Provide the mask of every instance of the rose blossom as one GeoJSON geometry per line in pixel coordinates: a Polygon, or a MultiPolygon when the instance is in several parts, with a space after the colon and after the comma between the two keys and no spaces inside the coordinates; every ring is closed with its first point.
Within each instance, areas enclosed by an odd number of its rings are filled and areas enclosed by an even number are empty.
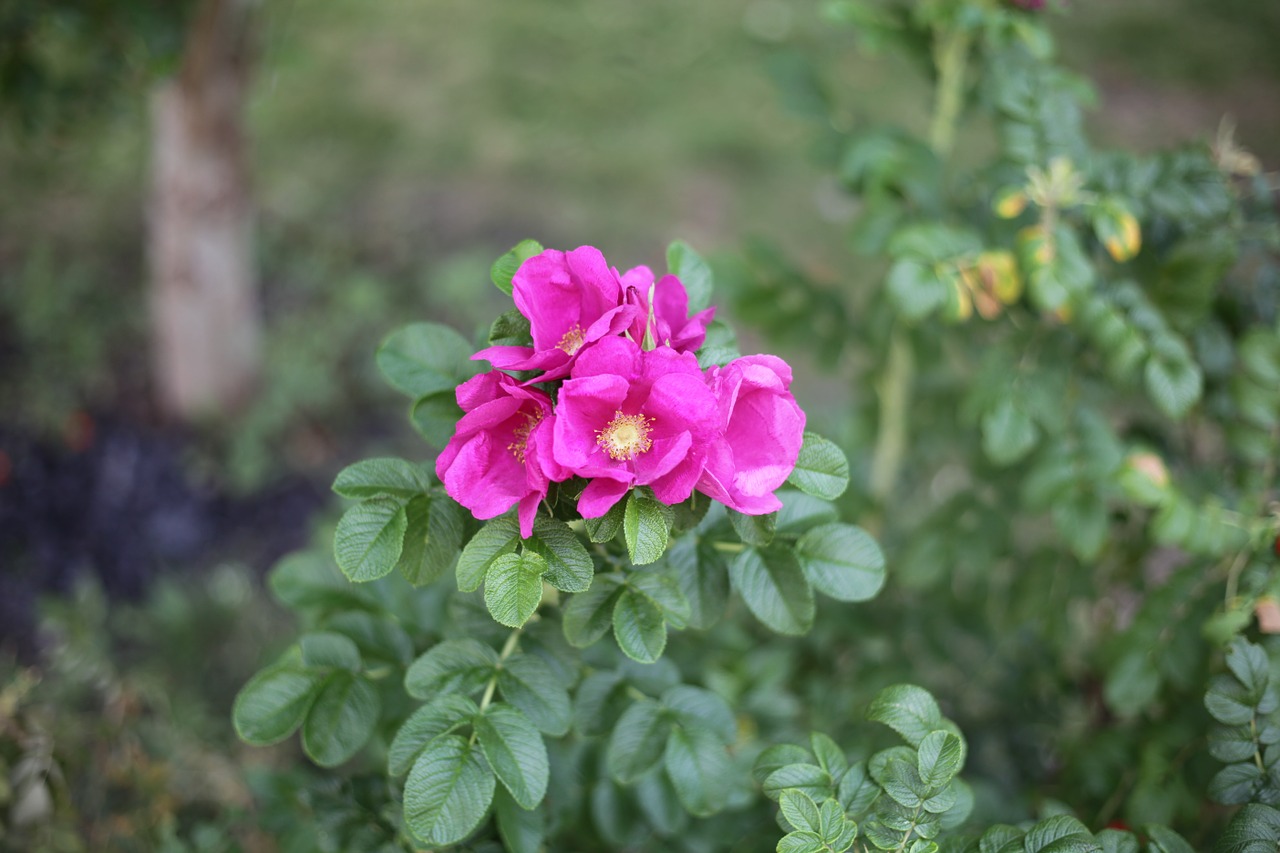
{"type": "Polygon", "coordinates": [[[585,519],[603,516],[632,486],[651,485],[657,500],[670,505],[688,499],[699,477],[708,446],[716,437],[718,413],[715,399],[691,353],[680,353],[666,346],[643,352],[637,343],[623,336],[603,339],[579,357],[570,376],[560,388],[555,420],[553,452],[555,461],[569,473],[591,479],[578,502],[578,510],[585,519]]]}
{"type": "Polygon", "coordinates": [[[450,497],[469,509],[477,519],[489,519],[504,513],[517,503],[521,537],[529,538],[539,502],[546,496],[549,482],[563,480],[568,476],[556,465],[550,453],[553,417],[550,397],[541,390],[524,387],[508,375],[496,370],[472,378],[457,387],[457,401],[466,414],[459,420],[456,431],[436,461],[436,472],[450,497]]]}
{"type": "Polygon", "coordinates": [[[711,368],[707,374],[707,381],[718,402],[720,438],[709,448],[705,466],[697,485],[699,491],[737,511],[751,515],[765,514],[779,509],[782,505],[773,492],[784,483],[794,469],[803,440],[805,417],[789,390],[793,374],[784,360],[770,354],[739,357],[722,368],[711,368]]]}
{"type": "Polygon", "coordinates": [[[643,343],[647,331],[651,332],[653,343],[660,346],[669,346],[680,352],[694,352],[704,343],[707,325],[715,315],[714,305],[689,318],[689,303],[687,291],[679,278],[672,274],[665,275],[655,283],[651,270],[642,266],[629,271],[622,278],[627,303],[636,307],[636,313],[628,332],[637,343],[643,343]]]}
{"type": "Polygon", "coordinates": [[[530,321],[533,347],[493,346],[479,352],[472,358],[487,360],[499,369],[545,371],[536,381],[559,379],[568,374],[578,354],[603,337],[620,334],[630,323],[637,309],[625,303],[621,277],[609,266],[601,253],[592,246],[583,246],[568,252],[549,249],[523,262],[512,279],[514,302],[520,313],[530,321]]]}

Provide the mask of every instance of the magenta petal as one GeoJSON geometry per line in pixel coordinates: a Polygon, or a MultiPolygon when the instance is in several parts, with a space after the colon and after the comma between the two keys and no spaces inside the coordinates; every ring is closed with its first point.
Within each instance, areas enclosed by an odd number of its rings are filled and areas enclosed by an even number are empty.
{"type": "Polygon", "coordinates": [[[637,483],[643,485],[652,483],[670,472],[686,458],[692,444],[692,438],[689,432],[684,431],[673,437],[654,441],[650,450],[636,457],[633,463],[637,483]]]}
{"type": "Polygon", "coordinates": [[[599,518],[609,511],[627,492],[631,487],[631,483],[602,478],[590,481],[578,501],[578,511],[583,518],[599,518]]]}
{"type": "Polygon", "coordinates": [[[519,501],[517,513],[521,537],[526,540],[532,536],[537,510],[541,502],[541,496],[532,492],[519,501]]]}

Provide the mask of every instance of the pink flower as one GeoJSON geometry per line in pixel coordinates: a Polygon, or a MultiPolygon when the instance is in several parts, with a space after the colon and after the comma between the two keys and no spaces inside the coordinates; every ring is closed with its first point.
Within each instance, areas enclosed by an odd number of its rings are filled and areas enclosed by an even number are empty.
{"type": "Polygon", "coordinates": [[[691,353],[680,353],[666,346],[643,352],[637,343],[622,336],[603,339],[580,355],[568,380],[560,388],[555,421],[553,453],[556,462],[569,473],[591,479],[579,501],[578,510],[585,519],[603,516],[633,485],[651,486],[658,501],[676,504],[690,496],[702,469],[707,450],[717,434],[718,413],[715,399],[691,353]]]}
{"type": "Polygon", "coordinates": [[[623,286],[617,272],[609,267],[602,254],[592,246],[583,246],[568,252],[549,249],[525,261],[513,276],[513,297],[517,308],[530,322],[534,347],[494,346],[481,351],[472,358],[488,360],[498,369],[545,371],[536,381],[548,381],[566,376],[580,352],[603,337],[620,334],[630,324],[636,308],[625,303],[623,286]]]}
{"type": "Polygon", "coordinates": [[[636,314],[628,331],[632,338],[643,345],[647,329],[652,333],[652,342],[659,346],[669,346],[680,352],[692,352],[700,348],[705,339],[707,325],[714,316],[715,308],[711,307],[690,317],[687,291],[678,277],[668,274],[654,283],[652,271],[642,266],[631,270],[622,276],[627,303],[636,306],[636,314]]]}
{"type": "Polygon", "coordinates": [[[497,517],[517,504],[522,538],[530,537],[538,505],[547,493],[549,483],[569,477],[553,460],[550,453],[554,418],[550,397],[541,390],[524,387],[508,375],[496,370],[472,378],[456,388],[457,401],[466,414],[459,420],[455,434],[436,460],[436,471],[448,494],[482,520],[497,517]]]}
{"type": "Polygon", "coordinates": [[[735,359],[722,368],[710,368],[706,378],[718,402],[720,438],[709,449],[705,466],[697,485],[699,491],[737,511],[751,515],[765,514],[779,509],[782,505],[773,492],[784,483],[794,469],[803,440],[805,417],[789,390],[792,378],[791,369],[782,359],[769,355],[754,355],[735,359]]]}

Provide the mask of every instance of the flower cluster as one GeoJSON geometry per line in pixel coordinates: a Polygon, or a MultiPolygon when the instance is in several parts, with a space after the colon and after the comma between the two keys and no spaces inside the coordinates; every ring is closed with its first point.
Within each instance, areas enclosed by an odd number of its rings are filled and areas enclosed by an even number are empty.
{"type": "Polygon", "coordinates": [[[774,493],[794,469],[802,443],[805,416],[790,392],[791,370],[783,360],[769,355],[746,356],[703,370],[696,359],[715,308],[689,316],[689,295],[677,276],[656,277],[643,265],[619,274],[595,247],[586,246],[567,252],[547,250],[523,262],[511,281],[516,308],[530,323],[531,346],[491,346],[472,357],[490,362],[496,368],[459,385],[456,398],[464,414],[436,466],[448,494],[483,520],[517,507],[521,534],[530,537],[538,506],[552,484],[578,477],[588,480],[577,502],[582,518],[601,517],[634,487],[648,486],[656,499],[670,506],[688,499],[696,490],[740,512],[755,515],[776,511],[781,505],[774,493]],[[523,382],[504,371],[533,371],[537,375],[523,382]]]}

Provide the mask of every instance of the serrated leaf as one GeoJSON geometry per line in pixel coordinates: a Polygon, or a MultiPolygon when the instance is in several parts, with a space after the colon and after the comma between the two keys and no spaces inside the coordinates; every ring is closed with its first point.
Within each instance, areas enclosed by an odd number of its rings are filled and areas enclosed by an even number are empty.
{"type": "Polygon", "coordinates": [[[1241,808],[1224,831],[1214,848],[1214,853],[1273,853],[1280,842],[1280,811],[1266,805],[1251,803],[1241,808]]]}
{"type": "Polygon", "coordinates": [[[661,610],[653,600],[627,585],[620,592],[613,608],[612,623],[615,638],[620,649],[629,657],[641,663],[652,663],[660,657],[667,641],[666,621],[661,610]]]}
{"type": "Polygon", "coordinates": [[[653,700],[641,699],[631,705],[618,721],[609,739],[606,751],[606,765],[609,775],[618,782],[628,784],[655,766],[662,757],[664,747],[672,727],[670,717],[662,706],[653,700]]]}
{"type": "Polygon", "coordinates": [[[872,771],[876,780],[887,795],[904,808],[914,810],[921,808],[927,796],[928,787],[919,776],[914,766],[906,761],[892,759],[880,765],[872,765],[872,771]]]}
{"type": "Polygon", "coordinates": [[[787,481],[805,493],[824,500],[834,500],[844,493],[848,486],[850,476],[848,461],[843,451],[834,443],[814,433],[805,431],[803,442],[795,468],[787,481]]]}
{"type": "Polygon", "coordinates": [[[752,774],[756,782],[761,783],[774,771],[788,765],[795,764],[809,764],[817,767],[816,761],[813,755],[803,747],[792,744],[776,744],[765,749],[756,759],[753,765],[752,774]]]}
{"type": "Polygon", "coordinates": [[[325,624],[327,629],[342,634],[354,642],[362,659],[367,662],[388,664],[398,668],[407,666],[414,656],[412,642],[403,628],[391,617],[358,611],[347,611],[330,617],[325,624]]]}
{"type": "Polygon", "coordinates": [[[233,722],[238,736],[247,742],[256,745],[268,745],[286,738],[303,722],[308,710],[324,683],[327,673],[306,668],[299,664],[285,663],[273,665],[257,673],[238,693],[233,708],[233,722]]]}
{"type": "Polygon", "coordinates": [[[652,563],[659,559],[665,551],[674,517],[671,508],[650,497],[645,496],[634,490],[628,496],[623,519],[623,529],[630,560],[635,566],[652,563]]]}
{"type": "Polygon", "coordinates": [[[604,515],[590,519],[584,519],[584,525],[591,542],[603,544],[612,541],[622,529],[626,502],[618,501],[612,505],[604,515]]]}
{"type": "Polygon", "coordinates": [[[732,510],[728,510],[727,514],[734,530],[741,541],[745,544],[756,547],[765,547],[771,543],[776,533],[777,513],[770,513],[762,515],[748,515],[732,510]]]}
{"type": "Polygon", "coordinates": [[[728,794],[728,782],[733,770],[723,743],[709,730],[702,728],[690,729],[677,725],[668,738],[663,756],[667,774],[674,786],[681,802],[690,813],[699,817],[709,815],[724,807],[728,794]]]}
{"type": "Polygon", "coordinates": [[[569,695],[564,685],[556,676],[547,663],[540,658],[529,654],[516,654],[504,661],[498,672],[498,688],[505,700],[518,709],[543,733],[558,737],[567,733],[572,719],[569,695]]]}
{"type": "Polygon", "coordinates": [[[410,696],[421,699],[433,699],[439,695],[456,692],[467,694],[482,688],[493,675],[498,659],[497,653],[486,645],[470,638],[443,641],[422,655],[411,664],[405,675],[405,687],[410,696]]]}
{"type": "Polygon", "coordinates": [[[722,616],[727,602],[729,587],[727,565],[723,556],[717,552],[710,543],[701,543],[696,535],[678,537],[667,551],[667,564],[672,567],[678,584],[689,607],[688,623],[692,628],[705,629],[716,623],[722,616]]]}
{"type": "Polygon", "coordinates": [[[1252,759],[1257,749],[1253,733],[1248,725],[1214,727],[1208,734],[1208,746],[1210,754],[1219,761],[1226,763],[1245,761],[1252,759]]]}
{"type": "Polygon", "coordinates": [[[1267,688],[1270,680],[1270,667],[1266,652],[1259,646],[1253,644],[1241,637],[1236,637],[1227,653],[1225,660],[1228,667],[1245,689],[1247,695],[1255,700],[1260,699],[1267,688]]]}
{"type": "Polygon", "coordinates": [[[488,337],[489,346],[515,346],[532,347],[531,322],[515,309],[511,309],[498,316],[491,325],[488,337]]]}
{"type": "Polygon", "coordinates": [[[490,520],[476,533],[463,549],[457,564],[458,589],[463,592],[472,592],[480,588],[490,565],[497,557],[514,551],[521,539],[517,520],[510,514],[490,520]]]}
{"type": "Polygon", "coordinates": [[[656,770],[643,775],[633,787],[635,798],[642,812],[658,834],[668,838],[675,837],[685,830],[689,822],[689,815],[681,803],[675,788],[667,773],[656,770]]]}
{"type": "Polygon", "coordinates": [[[789,789],[799,789],[816,801],[824,800],[833,795],[834,784],[829,774],[817,765],[805,763],[796,763],[781,767],[769,774],[762,784],[763,792],[772,799],[777,800],[783,791],[789,789]]]}
{"type": "Polygon", "coordinates": [[[387,767],[389,776],[398,777],[407,773],[420,752],[436,737],[464,725],[468,725],[479,712],[475,703],[465,696],[458,694],[446,694],[419,708],[405,720],[398,730],[388,750],[387,767]]]}
{"type": "Polygon", "coordinates": [[[1261,785],[1264,778],[1264,772],[1251,762],[1240,762],[1223,767],[1209,783],[1208,793],[1211,798],[1225,805],[1236,805],[1246,803],[1252,800],[1257,789],[1261,785]]]}
{"type": "Polygon", "coordinates": [[[1141,853],[1137,838],[1130,832],[1107,828],[1096,834],[1096,838],[1102,848],[1103,853],[1141,853]]]}
{"type": "Polygon", "coordinates": [[[932,695],[922,688],[912,685],[896,685],[881,690],[874,699],[867,713],[868,719],[883,723],[897,732],[913,747],[917,747],[928,734],[944,727],[941,713],[932,695]]]}
{"type": "Polygon", "coordinates": [[[1192,362],[1165,361],[1155,355],[1148,359],[1144,371],[1144,382],[1148,394],[1156,405],[1165,415],[1174,420],[1180,420],[1200,398],[1203,383],[1200,368],[1192,362]]]}
{"type": "Polygon", "coordinates": [[[649,598],[661,611],[666,622],[673,628],[678,630],[687,627],[690,614],[690,606],[671,570],[665,567],[657,569],[632,571],[627,574],[627,584],[632,590],[649,598]]]}
{"type": "Polygon", "coordinates": [[[1255,709],[1244,694],[1243,686],[1230,677],[1223,675],[1212,678],[1204,701],[1206,708],[1214,719],[1225,725],[1232,726],[1248,725],[1255,715],[1255,709]]]}
{"type": "Polygon", "coordinates": [[[422,586],[433,582],[455,568],[462,547],[466,523],[466,511],[454,501],[441,493],[436,493],[429,500],[414,497],[406,507],[409,524],[405,537],[405,547],[399,562],[401,572],[412,585],[422,586]]]}
{"type": "Polygon", "coordinates": [[[885,563],[883,554],[876,540],[859,527],[841,523],[831,523],[812,528],[796,542],[795,553],[810,583],[823,594],[840,601],[853,602],[870,600],[879,592],[885,582],[885,563]]]}
{"type": "Polygon", "coordinates": [[[590,555],[578,537],[568,525],[558,519],[542,516],[535,519],[532,538],[524,543],[525,550],[539,555],[545,559],[547,566],[545,580],[561,592],[576,593],[586,590],[592,583],[595,567],[590,555]]]}
{"type": "Polygon", "coordinates": [[[796,830],[819,833],[822,820],[818,807],[808,795],[798,790],[791,789],[782,791],[778,800],[781,813],[790,825],[796,830]]]}
{"type": "Polygon", "coordinates": [[[795,831],[784,836],[779,841],[776,848],[777,853],[826,853],[829,849],[821,837],[811,831],[795,831]]]}
{"type": "Polygon", "coordinates": [[[676,240],[667,247],[666,258],[669,272],[680,279],[688,295],[690,314],[701,311],[710,305],[713,288],[713,277],[711,269],[702,257],[685,242],[676,240]]]}
{"type": "Polygon", "coordinates": [[[931,788],[938,788],[947,784],[959,773],[965,758],[965,746],[960,737],[948,731],[934,731],[924,737],[918,747],[917,770],[924,783],[931,788]]]}
{"type": "Polygon", "coordinates": [[[852,764],[839,781],[837,798],[846,811],[854,815],[863,814],[869,810],[880,794],[880,790],[868,773],[864,762],[860,761],[852,764]]]}
{"type": "Polygon", "coordinates": [[[309,708],[302,729],[302,742],[304,750],[311,759],[323,767],[333,767],[343,763],[355,755],[371,736],[381,711],[381,702],[375,688],[366,680],[345,670],[340,670],[330,675],[309,708]]]}
{"type": "Polygon", "coordinates": [[[781,634],[797,635],[805,633],[812,625],[815,608],[812,588],[794,552],[788,549],[774,547],[762,552],[748,547],[730,565],[730,581],[753,614],[768,627],[781,634]]]}
{"type": "Polygon", "coordinates": [[[724,699],[712,691],[688,685],[676,685],[662,694],[661,702],[670,711],[677,722],[686,728],[703,728],[715,735],[725,745],[731,745],[736,739],[737,725],[731,709],[724,699]]]}
{"type": "Polygon", "coordinates": [[[563,616],[563,628],[566,640],[572,645],[579,648],[589,647],[601,638],[612,626],[614,607],[621,593],[622,583],[616,575],[601,575],[587,591],[573,595],[565,606],[563,616]]]}
{"type": "Polygon", "coordinates": [[[422,396],[415,400],[410,411],[410,421],[417,432],[433,447],[444,449],[456,432],[457,424],[464,413],[458,404],[455,390],[444,390],[422,396]]]}
{"type": "Polygon", "coordinates": [[[704,343],[697,353],[699,367],[704,370],[712,366],[724,366],[741,355],[733,329],[721,319],[708,322],[704,343]]]}
{"type": "Polygon", "coordinates": [[[494,703],[475,719],[474,726],[477,738],[488,762],[498,779],[519,805],[526,810],[536,808],[545,796],[549,775],[549,767],[546,749],[541,736],[525,716],[513,707],[494,703]]]}
{"type": "Polygon", "coordinates": [[[828,736],[822,733],[815,732],[810,734],[810,744],[814,755],[821,767],[829,773],[834,780],[841,780],[849,768],[848,762],[841,748],[828,736]]]}
{"type": "Polygon", "coordinates": [[[375,580],[391,572],[397,565],[403,546],[403,540],[407,527],[407,517],[403,504],[392,498],[374,497],[349,508],[340,519],[335,532],[334,551],[337,564],[349,580],[356,582],[375,580]]]}
{"type": "Polygon", "coordinates": [[[1143,828],[1149,840],[1149,853],[1196,853],[1183,837],[1167,827],[1156,824],[1150,824],[1143,828]]]}
{"type": "Polygon", "coordinates": [[[450,845],[463,839],[475,829],[486,814],[493,799],[496,778],[482,756],[478,745],[470,745],[458,735],[446,734],[432,740],[414,764],[405,783],[403,808],[406,823],[415,836],[431,845],[450,845]]]}
{"type": "Polygon", "coordinates": [[[507,553],[499,556],[491,562],[485,576],[484,595],[486,606],[497,623],[514,628],[521,627],[537,609],[542,599],[542,575],[547,569],[547,562],[538,553],[527,551],[522,554],[507,553]]]}
{"type": "Polygon", "coordinates": [[[1100,846],[1095,841],[1085,825],[1070,815],[1055,815],[1038,822],[1027,831],[1024,841],[1025,853],[1093,853],[1100,850],[1100,846]]]}
{"type": "Polygon", "coordinates": [[[784,504],[778,512],[776,534],[798,536],[819,525],[839,521],[839,514],[834,504],[814,497],[794,489],[781,489],[775,495],[784,504]]]}
{"type": "Polygon", "coordinates": [[[469,343],[454,330],[444,325],[423,322],[409,325],[395,332],[386,339],[377,352],[376,361],[381,372],[393,387],[415,399],[440,392],[451,391],[476,372],[476,365],[470,361],[473,350],[469,343]]]}
{"type": "Polygon", "coordinates": [[[511,249],[495,260],[490,269],[491,280],[497,288],[507,295],[511,295],[513,291],[513,284],[512,279],[525,260],[542,253],[544,249],[536,240],[526,239],[520,241],[511,249]]]}
{"type": "Polygon", "coordinates": [[[385,495],[407,500],[417,495],[426,494],[432,483],[431,469],[426,464],[416,464],[400,458],[373,458],[357,462],[341,470],[336,477],[332,487],[333,492],[346,498],[359,499],[385,495]]]}

